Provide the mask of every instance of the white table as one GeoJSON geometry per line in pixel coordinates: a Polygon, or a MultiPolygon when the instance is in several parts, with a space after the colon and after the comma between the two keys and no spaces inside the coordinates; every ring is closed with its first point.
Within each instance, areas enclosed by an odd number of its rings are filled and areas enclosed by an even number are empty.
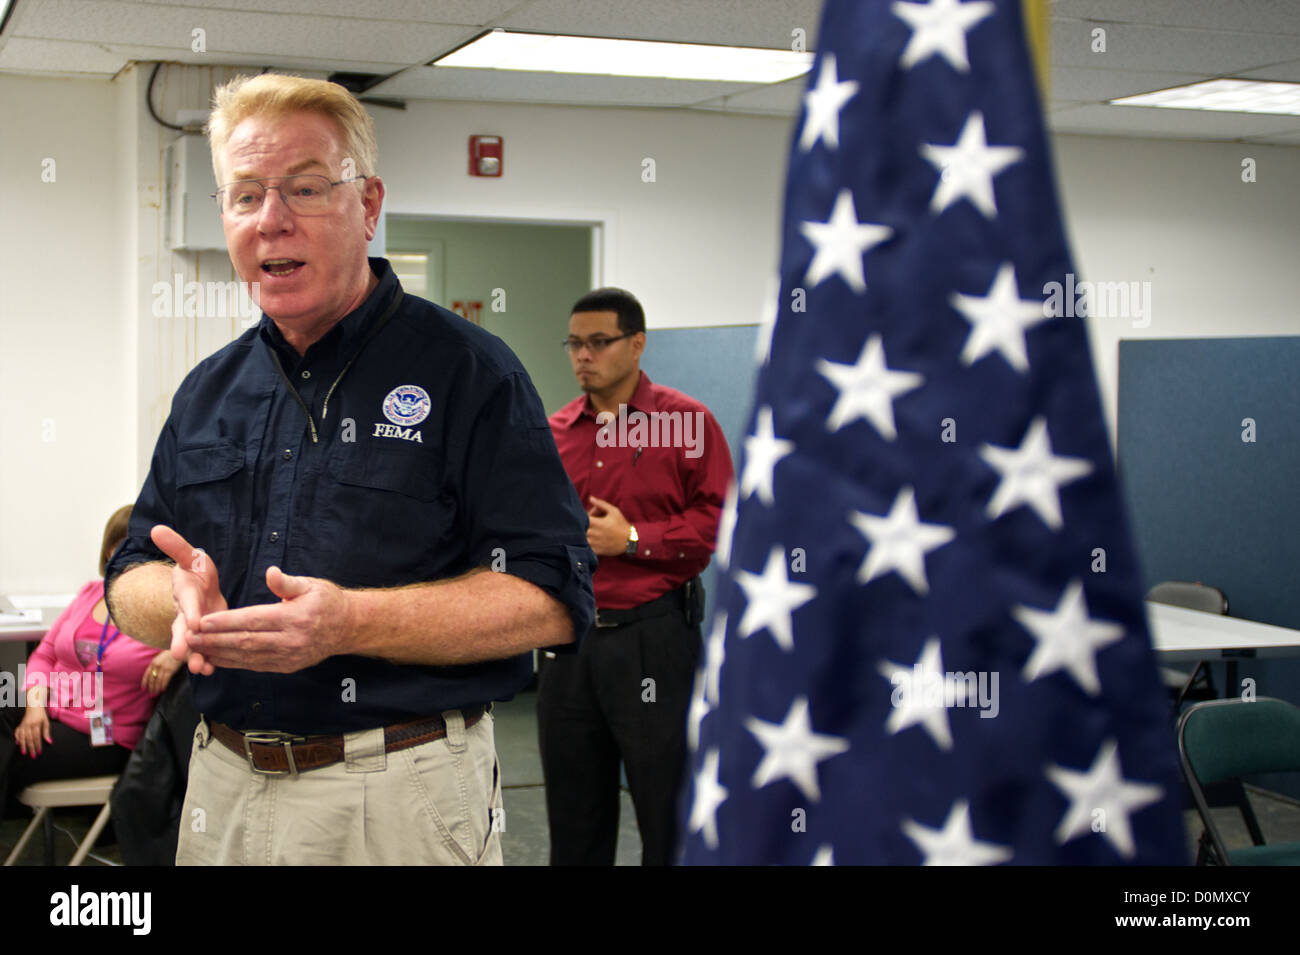
{"type": "Polygon", "coordinates": [[[1148,619],[1155,650],[1159,653],[1161,662],[1193,662],[1203,660],[1237,660],[1245,658],[1270,658],[1300,655],[1300,631],[1258,622],[1147,601],[1148,619]]]}
{"type": "Polygon", "coordinates": [[[33,642],[40,641],[66,607],[56,606],[54,607],[41,607],[41,620],[21,623],[8,623],[0,624],[0,643],[7,642],[33,642]]]}

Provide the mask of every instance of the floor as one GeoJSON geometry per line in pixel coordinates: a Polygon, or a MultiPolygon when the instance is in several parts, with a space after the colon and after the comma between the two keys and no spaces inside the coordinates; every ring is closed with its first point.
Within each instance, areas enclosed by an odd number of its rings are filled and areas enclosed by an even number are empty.
{"type": "MultiPolygon", "coordinates": [[[[496,743],[502,768],[504,813],[502,844],[506,865],[539,866],[548,864],[549,848],[542,769],[537,747],[536,692],[526,692],[509,703],[495,705],[496,743]]],[[[56,814],[56,826],[67,831],[56,831],[55,859],[57,864],[67,864],[75,851],[74,836],[78,841],[89,828],[94,816],[93,810],[66,809],[56,814]]],[[[616,865],[640,865],[641,846],[630,797],[625,788],[621,794],[620,828],[616,858],[616,865]]],[[[0,859],[6,857],[26,826],[26,820],[12,819],[0,823],[0,859]]],[[[121,864],[120,852],[114,844],[95,850],[84,864],[121,864]]],[[[44,851],[41,836],[38,832],[26,848],[19,864],[42,865],[44,851]]]]}
{"type": "MultiPolygon", "coordinates": [[[[502,841],[505,864],[519,866],[547,865],[549,849],[542,773],[536,740],[535,693],[528,692],[506,704],[498,704],[494,711],[496,717],[497,745],[503,773],[505,814],[502,841]]],[[[1300,803],[1259,790],[1251,790],[1251,799],[1267,841],[1300,841],[1300,803]]],[[[73,839],[80,839],[94,818],[92,810],[60,810],[57,818],[56,847],[56,863],[65,865],[75,850],[73,839]]],[[[624,790],[617,858],[618,865],[639,865],[640,845],[630,798],[624,790]]],[[[1230,847],[1249,845],[1249,838],[1236,810],[1223,809],[1214,811],[1230,847]]],[[[8,820],[0,825],[0,857],[6,856],[26,825],[23,820],[8,820]]],[[[120,864],[120,854],[114,844],[97,849],[86,865],[120,864]]],[[[1195,845],[1202,827],[1194,810],[1185,814],[1188,831],[1189,858],[1194,857],[1195,845]]],[[[19,864],[40,865],[44,854],[39,833],[28,846],[19,864]]]]}

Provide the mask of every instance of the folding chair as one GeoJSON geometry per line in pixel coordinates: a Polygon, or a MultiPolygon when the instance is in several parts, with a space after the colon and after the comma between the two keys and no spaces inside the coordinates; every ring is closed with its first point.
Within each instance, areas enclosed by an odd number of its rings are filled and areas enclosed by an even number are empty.
{"type": "Polygon", "coordinates": [[[1300,707],[1271,697],[1249,701],[1237,699],[1202,702],[1191,707],[1182,715],[1178,730],[1179,749],[1185,778],[1205,827],[1209,851],[1206,861],[1222,865],[1300,865],[1300,842],[1266,844],[1252,811],[1246,819],[1253,846],[1228,850],[1206,800],[1205,788],[1228,779],[1240,783],[1242,777],[1265,773],[1300,771],[1300,707]]]}
{"type": "Polygon", "coordinates": [[[109,799],[118,775],[62,780],[54,780],[30,784],[18,796],[19,801],[37,810],[34,817],[5,861],[4,866],[13,866],[21,856],[33,833],[43,822],[47,823],[45,836],[47,864],[52,864],[53,858],[49,812],[52,808],[70,806],[102,806],[89,831],[78,847],[69,865],[80,866],[108,821],[110,814],[109,799]]]}

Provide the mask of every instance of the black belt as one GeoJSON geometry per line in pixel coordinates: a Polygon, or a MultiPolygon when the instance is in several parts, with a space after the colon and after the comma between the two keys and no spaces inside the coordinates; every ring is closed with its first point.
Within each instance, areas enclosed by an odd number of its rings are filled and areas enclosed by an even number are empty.
{"type": "Polygon", "coordinates": [[[694,578],[680,587],[644,604],[632,608],[622,609],[596,609],[594,627],[600,629],[614,628],[641,620],[681,613],[689,620],[691,606],[695,598],[695,591],[698,586],[698,578],[694,578]]]}

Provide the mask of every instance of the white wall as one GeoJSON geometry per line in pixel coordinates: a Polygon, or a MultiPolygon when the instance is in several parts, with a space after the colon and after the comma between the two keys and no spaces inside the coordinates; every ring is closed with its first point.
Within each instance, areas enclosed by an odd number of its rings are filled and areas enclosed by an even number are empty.
{"type": "Polygon", "coordinates": [[[1105,282],[1151,282],[1150,319],[1092,318],[1087,322],[1112,439],[1115,431],[1119,339],[1300,335],[1295,279],[1300,252],[1300,147],[1061,136],[1054,141],[1059,180],[1076,267],[1082,279],[1105,282]],[[1242,158],[1255,158],[1257,182],[1242,182],[1242,158]],[[1134,327],[1149,319],[1149,327],[1134,327]]]}
{"type": "Polygon", "coordinates": [[[0,480],[0,592],[37,592],[73,589],[95,574],[103,526],[112,511],[134,499],[132,383],[122,296],[127,277],[122,268],[118,138],[113,88],[105,82],[33,79],[0,75],[0,224],[0,480]],[[53,159],[54,182],[42,182],[43,160],[53,159]]]}
{"type": "MultiPolygon", "coordinates": [[[[239,317],[154,316],[151,287],[180,271],[184,280],[229,282],[234,276],[225,253],[175,254],[164,248],[161,217],[162,147],[176,134],[156,126],[143,109],[147,69],[132,69],[111,82],[31,79],[0,74],[0,222],[0,510],[0,593],[73,589],[92,574],[103,521],[115,507],[134,498],[173,391],[188,368],[242,331],[239,317]],[[41,183],[41,159],[57,159],[57,182],[41,183]],[[54,441],[41,440],[44,419],[54,419],[54,441]]],[[[754,323],[776,262],[789,121],[671,111],[413,102],[404,113],[374,107],[390,213],[525,220],[606,222],[604,282],[628,287],[643,299],[652,328],[754,323]],[[505,136],[505,176],[499,180],[466,176],[468,136],[475,132],[505,136]],[[655,182],[642,181],[645,158],[655,159],[655,182]]],[[[1093,350],[1113,431],[1118,338],[1300,334],[1290,288],[1300,210],[1300,149],[1065,136],[1055,142],[1077,269],[1088,280],[1153,282],[1153,319],[1144,330],[1123,319],[1090,320],[1093,350]],[[1241,183],[1242,157],[1257,159],[1258,182],[1241,183]]],[[[234,70],[174,66],[164,69],[154,98],[164,116],[206,104],[212,86],[234,70]]]]}
{"type": "Polygon", "coordinates": [[[627,287],[642,301],[651,328],[752,323],[760,320],[768,279],[777,266],[782,185],[790,131],[789,120],[668,111],[451,103],[411,103],[405,113],[373,107],[380,147],[380,169],[388,189],[387,211],[394,213],[562,221],[607,221],[603,283],[627,287]],[[498,180],[467,175],[469,135],[492,134],[504,136],[504,175],[498,180]],[[655,182],[643,182],[643,160],[654,159],[655,182]]]}

